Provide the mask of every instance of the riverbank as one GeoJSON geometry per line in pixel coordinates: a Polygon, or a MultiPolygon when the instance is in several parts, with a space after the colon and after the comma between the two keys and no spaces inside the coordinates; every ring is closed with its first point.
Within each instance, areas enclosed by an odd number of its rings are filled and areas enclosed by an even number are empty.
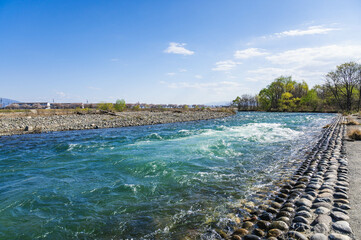
{"type": "MultiPolygon", "coordinates": [[[[346,147],[347,157],[349,162],[350,178],[350,193],[349,193],[351,209],[350,210],[350,224],[354,232],[355,239],[361,239],[361,230],[359,227],[361,223],[361,187],[360,189],[361,183],[361,178],[360,174],[361,170],[361,141],[346,141],[346,147]]],[[[350,125],[346,127],[348,131],[355,129],[361,129],[361,125],[350,125]]],[[[357,122],[361,123],[361,120],[356,117],[351,117],[357,122]]]]}
{"type": "Polygon", "coordinates": [[[24,114],[2,114],[0,117],[0,136],[47,132],[58,131],[79,130],[88,129],[111,128],[159,124],[179,122],[194,121],[221,118],[233,115],[233,112],[211,110],[197,111],[182,111],[168,110],[166,111],[130,111],[115,113],[85,113],[79,114],[75,113],[58,115],[49,113],[40,115],[37,113],[31,112],[24,114]]]}
{"type": "Polygon", "coordinates": [[[350,178],[355,175],[349,175],[349,167],[346,155],[346,146],[344,136],[346,131],[346,127],[343,123],[345,118],[340,116],[325,129],[321,138],[308,155],[305,160],[289,181],[282,185],[278,191],[274,192],[267,202],[263,205],[255,207],[251,212],[248,218],[244,219],[239,223],[239,227],[235,227],[231,230],[219,229],[215,231],[224,239],[263,239],[265,238],[275,240],[279,239],[324,240],[347,240],[356,239],[349,222],[357,229],[358,214],[351,213],[358,210],[353,206],[352,212],[349,199],[354,195],[359,195],[358,190],[354,193],[356,187],[354,183],[349,184],[350,178]]]}

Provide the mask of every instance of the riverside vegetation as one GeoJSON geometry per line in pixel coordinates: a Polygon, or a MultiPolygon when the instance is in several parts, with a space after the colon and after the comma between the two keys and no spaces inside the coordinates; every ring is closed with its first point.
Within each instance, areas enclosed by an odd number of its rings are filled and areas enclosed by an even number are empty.
{"type": "Polygon", "coordinates": [[[241,111],[246,110],[280,111],[289,112],[345,112],[360,111],[361,101],[361,65],[354,62],[349,62],[337,66],[335,71],[330,71],[326,76],[326,82],[322,85],[317,85],[310,89],[305,81],[299,82],[293,80],[291,76],[281,76],[277,78],[269,85],[254,96],[245,94],[233,100],[232,105],[236,107],[241,111]]]}

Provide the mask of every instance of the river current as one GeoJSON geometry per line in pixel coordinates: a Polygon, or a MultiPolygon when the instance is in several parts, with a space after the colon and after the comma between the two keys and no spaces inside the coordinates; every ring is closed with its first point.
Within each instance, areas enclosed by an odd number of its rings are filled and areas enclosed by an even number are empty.
{"type": "Polygon", "coordinates": [[[0,137],[0,239],[188,239],[210,239],[214,237],[214,229],[234,224],[247,214],[247,206],[261,203],[267,199],[267,195],[294,172],[303,160],[307,152],[318,140],[322,131],[322,127],[331,121],[335,114],[242,112],[234,116],[221,119],[202,121],[136,127],[60,132],[0,137]]]}

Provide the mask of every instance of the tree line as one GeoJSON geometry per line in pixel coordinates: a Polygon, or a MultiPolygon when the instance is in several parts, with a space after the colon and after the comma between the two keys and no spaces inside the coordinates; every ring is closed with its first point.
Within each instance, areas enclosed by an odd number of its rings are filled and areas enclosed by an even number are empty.
{"type": "Polygon", "coordinates": [[[337,66],[335,70],[326,74],[325,79],[325,83],[321,85],[315,85],[311,90],[305,81],[300,82],[293,80],[291,76],[281,76],[275,79],[271,84],[264,88],[256,95],[250,95],[246,94],[233,100],[231,105],[237,107],[239,111],[259,110],[268,111],[284,111],[289,112],[293,111],[330,112],[343,112],[360,111],[361,103],[361,65],[354,62],[349,62],[337,66]]]}

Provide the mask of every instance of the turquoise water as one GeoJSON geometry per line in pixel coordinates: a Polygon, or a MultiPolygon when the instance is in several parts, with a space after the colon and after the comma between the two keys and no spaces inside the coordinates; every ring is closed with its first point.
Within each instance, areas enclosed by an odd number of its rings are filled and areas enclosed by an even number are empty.
{"type": "Polygon", "coordinates": [[[283,113],[255,113],[245,112],[223,119],[149,126],[50,133],[4,137],[0,137],[0,239],[158,239],[211,238],[210,229],[231,224],[244,214],[239,207],[242,200],[255,201],[262,201],[262,196],[255,197],[256,190],[263,189],[272,190],[296,169],[309,147],[317,141],[323,126],[330,122],[335,114],[283,113]]]}

